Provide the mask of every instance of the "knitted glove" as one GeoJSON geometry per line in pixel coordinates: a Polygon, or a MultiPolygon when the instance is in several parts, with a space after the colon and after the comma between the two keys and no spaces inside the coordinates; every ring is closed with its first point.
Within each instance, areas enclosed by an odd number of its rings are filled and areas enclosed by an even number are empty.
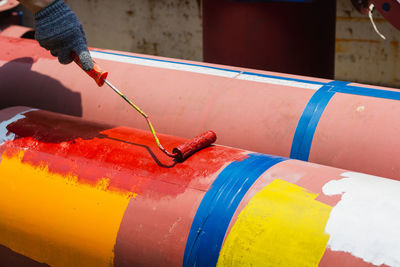
{"type": "Polygon", "coordinates": [[[65,4],[63,0],[57,0],[35,14],[36,28],[35,38],[41,46],[50,51],[53,56],[58,57],[59,62],[63,64],[70,64],[73,60],[72,52],[75,52],[78,56],[82,64],[82,68],[87,71],[93,69],[93,63],[87,47],[87,40],[82,26],[79,20],[69,7],[65,4]]]}

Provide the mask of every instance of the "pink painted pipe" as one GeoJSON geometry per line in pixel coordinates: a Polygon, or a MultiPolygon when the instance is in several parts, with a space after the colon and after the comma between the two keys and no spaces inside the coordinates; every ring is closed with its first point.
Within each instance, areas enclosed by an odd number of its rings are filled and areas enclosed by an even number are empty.
{"type": "MultiPolygon", "coordinates": [[[[396,179],[400,179],[400,167],[398,163],[400,116],[400,93],[395,89],[351,83],[347,84],[321,79],[194,62],[92,48],[92,56],[104,70],[109,71],[109,80],[121,90],[149,115],[158,132],[189,138],[208,130],[216,131],[218,138],[218,144],[232,146],[253,151],[294,158],[396,179]]],[[[131,126],[147,130],[147,126],[142,117],[111,90],[105,86],[100,88],[74,64],[62,66],[34,41],[0,36],[0,78],[1,82],[0,107],[26,105],[78,116],[94,121],[131,126]]]]}

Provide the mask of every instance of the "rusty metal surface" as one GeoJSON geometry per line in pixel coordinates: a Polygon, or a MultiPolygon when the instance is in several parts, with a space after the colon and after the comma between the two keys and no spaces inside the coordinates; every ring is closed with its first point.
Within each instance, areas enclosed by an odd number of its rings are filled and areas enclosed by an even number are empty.
{"type": "Polygon", "coordinates": [[[400,44],[399,31],[393,26],[378,12],[374,11],[374,20],[378,28],[387,39],[383,41],[375,32],[367,15],[360,14],[352,5],[350,1],[346,0],[339,0],[337,4],[336,39],[335,68],[335,79],[344,80],[350,80],[358,82],[400,88],[400,44]]]}
{"type": "Polygon", "coordinates": [[[400,31],[400,15],[399,17],[400,11],[400,2],[397,0],[371,0],[375,7],[385,18],[385,19],[400,31]]]}
{"type": "Polygon", "coordinates": [[[153,0],[149,1],[123,0],[112,1],[102,0],[90,0],[86,1],[74,0],[66,0],[68,4],[81,20],[85,29],[88,39],[89,45],[98,47],[142,53],[177,58],[195,60],[202,60],[202,19],[201,4],[199,0],[153,0]]]}

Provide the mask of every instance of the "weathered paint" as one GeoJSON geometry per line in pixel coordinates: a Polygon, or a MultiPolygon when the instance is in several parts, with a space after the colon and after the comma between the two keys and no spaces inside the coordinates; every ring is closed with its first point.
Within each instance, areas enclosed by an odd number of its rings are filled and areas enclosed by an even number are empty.
{"type": "MultiPolygon", "coordinates": [[[[355,192],[363,192],[365,187],[372,189],[375,184],[378,191],[370,192],[358,203],[367,207],[375,205],[376,200],[372,196],[386,192],[390,194],[385,185],[392,184],[398,186],[398,182],[383,178],[363,180],[361,177],[369,176],[358,173],[344,173],[339,169],[331,168],[289,160],[276,165],[263,174],[248,192],[238,208],[237,215],[232,220],[232,225],[228,229],[218,264],[222,266],[243,266],[248,262],[253,263],[258,260],[258,265],[265,265],[272,261],[277,266],[288,266],[287,261],[296,260],[296,266],[375,266],[380,264],[373,264],[351,253],[340,251],[334,251],[327,245],[329,237],[328,222],[334,215],[333,210],[340,209],[341,198],[346,196],[339,194],[324,194],[326,185],[340,183],[343,177],[351,175],[360,177],[359,182],[352,185],[355,192]],[[309,197],[312,204],[322,207],[311,212],[311,208],[304,203],[299,196],[299,192],[309,197]],[[296,222],[304,222],[307,216],[314,218],[304,225],[306,229],[296,232],[290,231],[299,226],[296,222]],[[308,236],[304,235],[305,230],[309,230],[320,221],[318,231],[308,236]],[[287,252],[294,246],[293,253],[303,248],[306,252],[296,257],[287,252]],[[310,257],[315,252],[323,247],[322,253],[317,254],[321,257],[317,262],[310,257]],[[325,240],[324,246],[318,246],[316,240],[317,232],[321,233],[320,238],[325,240]],[[278,216],[275,214],[291,216],[280,216],[281,221],[278,227],[273,228],[273,223],[278,216]],[[306,245],[315,241],[314,250],[310,250],[306,245]],[[265,237],[263,242],[258,242],[258,236],[265,237]],[[270,250],[280,249],[277,253],[269,253],[270,250]],[[285,186],[276,186],[283,185],[296,190],[284,190],[285,186]],[[303,242],[297,242],[299,237],[304,237],[303,242]],[[286,253],[290,254],[282,259],[281,255],[286,253]],[[273,214],[274,207],[281,207],[273,214]],[[261,259],[260,254],[269,255],[261,259]],[[289,238],[287,242],[282,241],[285,237],[289,238]],[[281,198],[275,198],[271,196],[285,196],[281,198]],[[249,226],[245,228],[245,222],[249,226]],[[293,203],[289,204],[292,198],[293,203]]],[[[340,217],[346,222],[337,227],[335,235],[349,244],[358,243],[353,234],[347,235],[347,231],[352,231],[359,226],[363,229],[369,225],[368,216],[353,211],[349,208],[346,217],[340,217]]],[[[397,215],[388,207],[376,213],[367,213],[374,217],[377,233],[386,232],[385,227],[392,229],[396,222],[397,215]]],[[[386,240],[375,245],[383,244],[378,250],[378,254],[389,254],[398,247],[396,235],[397,229],[392,231],[395,236],[388,239],[382,237],[374,240],[386,240]],[[389,249],[384,248],[391,245],[389,249]]],[[[385,202],[387,207],[397,206],[397,199],[392,197],[392,201],[385,202]]],[[[367,236],[371,235],[369,231],[362,233],[367,236]]],[[[377,253],[371,253],[370,257],[374,257],[377,253]]],[[[397,266],[393,262],[387,266],[397,266]]]]}
{"type": "Polygon", "coordinates": [[[266,264],[270,266],[316,266],[320,261],[326,248],[329,236],[325,231],[325,226],[332,208],[328,205],[315,200],[316,195],[296,185],[276,179],[256,194],[242,211],[226,240],[218,261],[218,266],[262,266],[266,264]]]}
{"type": "Polygon", "coordinates": [[[12,140],[14,140],[15,136],[15,134],[13,133],[9,133],[8,129],[7,128],[10,124],[20,119],[25,118],[24,113],[29,112],[34,110],[36,109],[30,109],[19,113],[13,117],[7,120],[0,122],[0,145],[1,145],[6,142],[12,140]]]}
{"type": "Polygon", "coordinates": [[[328,248],[333,251],[341,251],[349,253],[366,261],[375,265],[400,266],[400,247],[398,243],[400,239],[400,225],[398,216],[400,213],[400,184],[392,180],[374,176],[351,172],[347,172],[340,175],[344,178],[336,181],[331,181],[324,185],[323,190],[324,194],[332,196],[335,195],[341,195],[341,201],[335,206],[330,214],[329,218],[325,231],[330,236],[328,244],[328,248]],[[382,220],[386,220],[387,214],[392,214],[392,218],[385,222],[385,227],[381,227],[382,220]],[[374,200],[370,201],[372,195],[374,200]]]}

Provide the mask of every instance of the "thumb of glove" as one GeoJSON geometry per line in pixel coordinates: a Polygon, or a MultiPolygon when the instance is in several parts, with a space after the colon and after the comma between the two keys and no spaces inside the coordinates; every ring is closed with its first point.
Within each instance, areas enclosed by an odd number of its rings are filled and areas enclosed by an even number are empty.
{"type": "Polygon", "coordinates": [[[81,66],[84,71],[88,71],[92,70],[94,66],[93,65],[93,61],[88,50],[87,49],[83,49],[79,51],[75,51],[75,52],[78,56],[79,59],[81,63],[81,66]]]}

